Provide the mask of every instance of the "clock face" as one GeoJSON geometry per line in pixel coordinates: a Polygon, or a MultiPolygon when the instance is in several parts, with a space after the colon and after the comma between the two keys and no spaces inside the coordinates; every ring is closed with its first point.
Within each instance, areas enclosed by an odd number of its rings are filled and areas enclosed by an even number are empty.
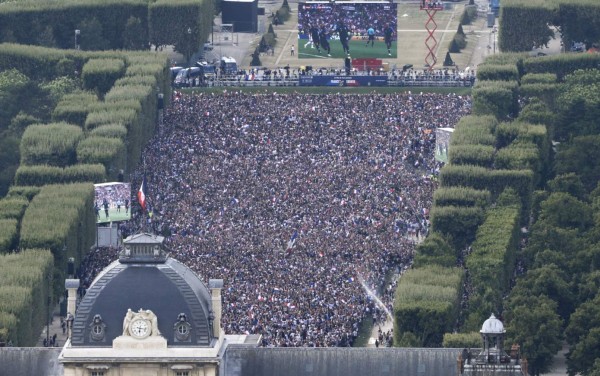
{"type": "Polygon", "coordinates": [[[130,334],[135,337],[138,338],[144,338],[148,336],[149,335],[150,327],[148,321],[147,321],[143,319],[137,319],[132,322],[130,328],[130,334]]]}

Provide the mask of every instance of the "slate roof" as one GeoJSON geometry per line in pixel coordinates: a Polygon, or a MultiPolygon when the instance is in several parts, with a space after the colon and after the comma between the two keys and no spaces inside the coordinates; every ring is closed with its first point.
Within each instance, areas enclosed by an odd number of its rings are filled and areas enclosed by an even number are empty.
{"type": "Polygon", "coordinates": [[[92,284],[78,307],[73,325],[72,346],[93,347],[111,347],[114,339],[123,334],[123,320],[128,308],[134,311],[151,309],[158,319],[158,327],[168,346],[210,346],[213,339],[208,320],[211,306],[211,297],[208,289],[193,271],[174,259],[169,258],[163,263],[113,263],[103,270],[92,284]],[[180,313],[185,313],[192,327],[190,342],[175,342],[174,325],[180,313]],[[101,341],[94,341],[91,337],[91,321],[96,314],[100,314],[105,325],[105,338],[101,341]]]}

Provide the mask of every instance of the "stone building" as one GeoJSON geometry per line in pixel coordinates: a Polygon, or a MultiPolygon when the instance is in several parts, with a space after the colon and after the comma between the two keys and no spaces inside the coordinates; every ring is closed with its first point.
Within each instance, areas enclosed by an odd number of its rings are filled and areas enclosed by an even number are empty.
{"type": "MultiPolygon", "coordinates": [[[[221,318],[221,296],[222,280],[210,280],[208,286],[191,270],[168,255],[163,245],[163,237],[142,233],[125,239],[119,259],[108,266],[96,277],[75,311],[74,306],[67,308],[75,312],[71,327],[70,337],[58,358],[64,369],[64,376],[214,376],[218,374],[224,351],[227,346],[235,343],[257,346],[259,336],[225,336],[220,324],[221,318]]],[[[77,285],[66,281],[70,297],[74,296],[77,285]]]]}

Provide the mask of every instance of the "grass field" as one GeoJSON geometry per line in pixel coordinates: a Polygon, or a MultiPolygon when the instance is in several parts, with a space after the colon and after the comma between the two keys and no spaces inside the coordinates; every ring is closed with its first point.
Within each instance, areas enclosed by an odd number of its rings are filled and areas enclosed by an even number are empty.
{"type": "MultiPolygon", "coordinates": [[[[384,41],[375,41],[374,46],[366,46],[366,42],[358,40],[349,41],[350,54],[351,58],[397,58],[397,41],[392,42],[391,55],[389,55],[384,41]]],[[[329,59],[342,59],[346,57],[341,44],[339,41],[335,40],[330,41],[331,53],[331,57],[327,56],[327,52],[322,49],[320,54],[318,53],[316,48],[312,48],[309,44],[306,48],[305,45],[308,41],[308,40],[304,39],[298,39],[298,58],[302,59],[307,58],[312,59],[316,58],[329,59]]]]}
{"type": "Polygon", "coordinates": [[[117,208],[109,208],[109,214],[107,219],[105,212],[103,208],[99,211],[97,219],[97,223],[102,223],[122,221],[129,220],[131,219],[131,210],[129,210],[127,214],[125,208],[123,205],[120,210],[121,211],[117,211],[117,208]]]}

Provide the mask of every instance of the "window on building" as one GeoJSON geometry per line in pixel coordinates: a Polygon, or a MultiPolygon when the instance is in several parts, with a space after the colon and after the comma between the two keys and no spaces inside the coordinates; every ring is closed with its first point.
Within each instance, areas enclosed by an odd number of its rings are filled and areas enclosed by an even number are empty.
{"type": "Polygon", "coordinates": [[[176,376],[189,376],[189,371],[177,371],[176,374],[176,376]]]}
{"type": "Polygon", "coordinates": [[[91,371],[91,376],[105,376],[105,372],[103,371],[91,371]]]}

